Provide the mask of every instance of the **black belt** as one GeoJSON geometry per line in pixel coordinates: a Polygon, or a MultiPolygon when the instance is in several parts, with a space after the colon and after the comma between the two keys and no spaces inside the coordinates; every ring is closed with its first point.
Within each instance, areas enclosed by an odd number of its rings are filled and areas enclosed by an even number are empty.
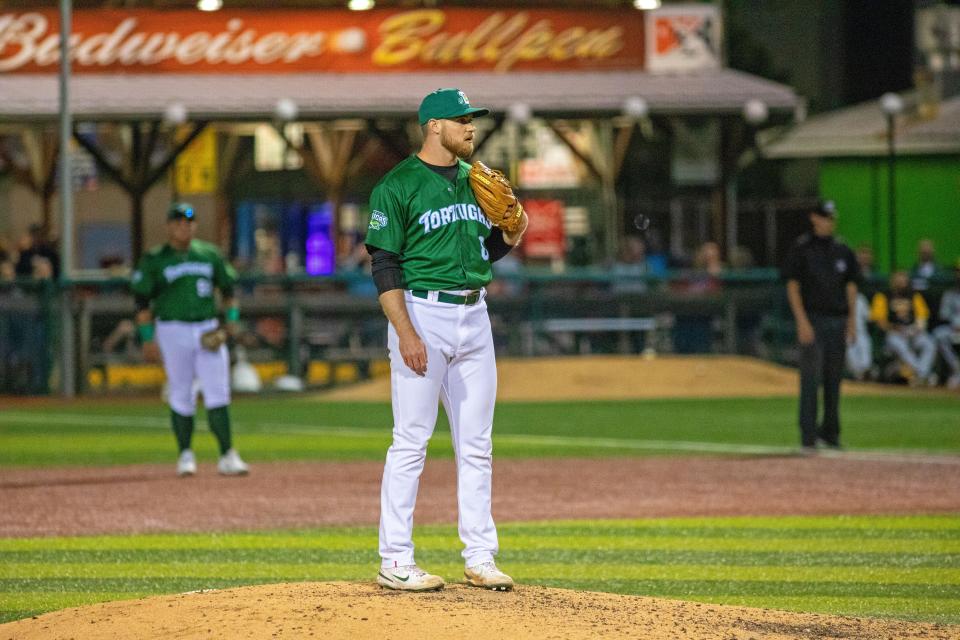
{"type": "MultiPolygon", "coordinates": [[[[476,290],[464,295],[451,294],[443,291],[437,291],[437,301],[450,304],[469,305],[475,305],[480,299],[480,291],[476,290]]],[[[430,291],[422,290],[411,290],[411,295],[415,297],[426,299],[430,298],[430,291]]]]}

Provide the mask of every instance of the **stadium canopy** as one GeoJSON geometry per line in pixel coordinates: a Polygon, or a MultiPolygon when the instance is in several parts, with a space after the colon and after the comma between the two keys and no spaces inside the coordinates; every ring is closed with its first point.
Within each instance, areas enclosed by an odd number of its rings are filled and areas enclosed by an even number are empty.
{"type": "MultiPolygon", "coordinates": [[[[170,104],[182,104],[192,120],[233,121],[273,119],[278,99],[286,98],[296,103],[299,120],[351,117],[411,117],[423,95],[441,86],[449,86],[453,79],[449,73],[360,74],[331,74],[315,73],[258,75],[170,74],[95,74],[74,76],[71,91],[74,118],[79,121],[137,121],[161,119],[170,104]]],[[[468,72],[456,78],[477,104],[505,113],[516,103],[526,103],[533,115],[555,118],[611,117],[622,113],[628,101],[643,98],[652,115],[741,115],[746,100],[763,100],[772,114],[792,115],[801,101],[790,87],[730,68],[671,74],[633,71],[542,73],[534,72],[494,73],[468,72]]],[[[0,122],[54,122],[57,118],[57,77],[37,74],[0,76],[0,122]]]]}
{"type": "MultiPolygon", "coordinates": [[[[761,145],[764,156],[770,158],[805,158],[886,156],[889,152],[887,136],[887,120],[877,99],[812,117],[784,131],[765,131],[761,136],[761,145]]],[[[960,96],[951,97],[935,105],[930,116],[921,118],[916,92],[904,94],[904,115],[898,118],[896,125],[896,151],[898,155],[931,155],[960,153],[960,96]]]]}

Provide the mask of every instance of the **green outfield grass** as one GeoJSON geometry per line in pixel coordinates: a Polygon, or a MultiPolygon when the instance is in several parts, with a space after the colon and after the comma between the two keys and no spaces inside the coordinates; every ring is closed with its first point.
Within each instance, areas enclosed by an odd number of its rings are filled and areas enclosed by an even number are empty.
{"type": "MultiPolygon", "coordinates": [[[[501,548],[499,562],[519,583],[801,611],[960,623],[960,518],[943,516],[886,517],[697,518],[509,524],[500,526],[501,548]]],[[[378,563],[374,527],[243,533],[0,539],[0,620],[7,621],[48,611],[88,603],[251,584],[335,580],[373,581],[378,563]]],[[[419,563],[451,581],[461,580],[462,567],[455,527],[419,527],[416,536],[419,563]]]]}
{"type": "MultiPolygon", "coordinates": [[[[641,455],[655,453],[781,453],[797,446],[796,398],[708,399],[526,403],[499,403],[495,412],[495,455],[510,457],[641,455]]],[[[174,440],[169,432],[167,409],[158,401],[154,403],[142,401],[86,402],[0,411],[0,465],[97,465],[171,461],[174,440]]],[[[389,403],[328,402],[304,396],[267,396],[241,399],[233,404],[236,442],[247,460],[381,460],[390,441],[391,417],[389,403]]],[[[960,397],[924,394],[919,396],[847,397],[842,402],[843,438],[848,448],[855,450],[897,450],[960,453],[960,397]]],[[[431,456],[452,457],[447,424],[441,409],[437,433],[431,445],[431,456]]],[[[201,412],[195,444],[201,457],[213,457],[214,447],[201,412]]]]}

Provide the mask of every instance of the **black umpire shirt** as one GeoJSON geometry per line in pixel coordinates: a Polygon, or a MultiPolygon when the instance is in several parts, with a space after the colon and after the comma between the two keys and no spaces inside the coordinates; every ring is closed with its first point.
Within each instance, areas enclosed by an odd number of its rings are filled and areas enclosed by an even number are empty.
{"type": "Polygon", "coordinates": [[[808,233],[800,237],[789,253],[782,270],[783,280],[795,280],[799,282],[802,302],[806,313],[829,316],[845,316],[849,313],[846,295],[846,283],[851,282],[859,283],[861,279],[860,269],[854,254],[849,247],[832,237],[821,237],[808,233]]]}

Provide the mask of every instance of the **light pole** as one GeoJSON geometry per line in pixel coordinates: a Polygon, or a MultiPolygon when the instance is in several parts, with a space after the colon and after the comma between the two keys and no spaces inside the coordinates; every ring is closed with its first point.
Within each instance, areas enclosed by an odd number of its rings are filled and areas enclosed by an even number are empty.
{"type": "Polygon", "coordinates": [[[895,119],[904,109],[903,99],[896,93],[889,92],[882,95],[880,102],[880,106],[887,119],[888,169],[888,230],[889,252],[889,269],[891,273],[896,270],[896,184],[895,171],[896,159],[895,136],[895,119]]]}
{"type": "Polygon", "coordinates": [[[726,178],[724,188],[724,195],[726,215],[723,243],[728,260],[737,243],[739,234],[738,223],[738,202],[737,183],[740,172],[756,158],[755,145],[755,139],[758,129],[769,120],[769,107],[763,100],[752,98],[745,101],[742,107],[741,114],[746,126],[745,135],[746,139],[739,142],[735,148],[730,151],[729,167],[725,170],[726,178]]]}

